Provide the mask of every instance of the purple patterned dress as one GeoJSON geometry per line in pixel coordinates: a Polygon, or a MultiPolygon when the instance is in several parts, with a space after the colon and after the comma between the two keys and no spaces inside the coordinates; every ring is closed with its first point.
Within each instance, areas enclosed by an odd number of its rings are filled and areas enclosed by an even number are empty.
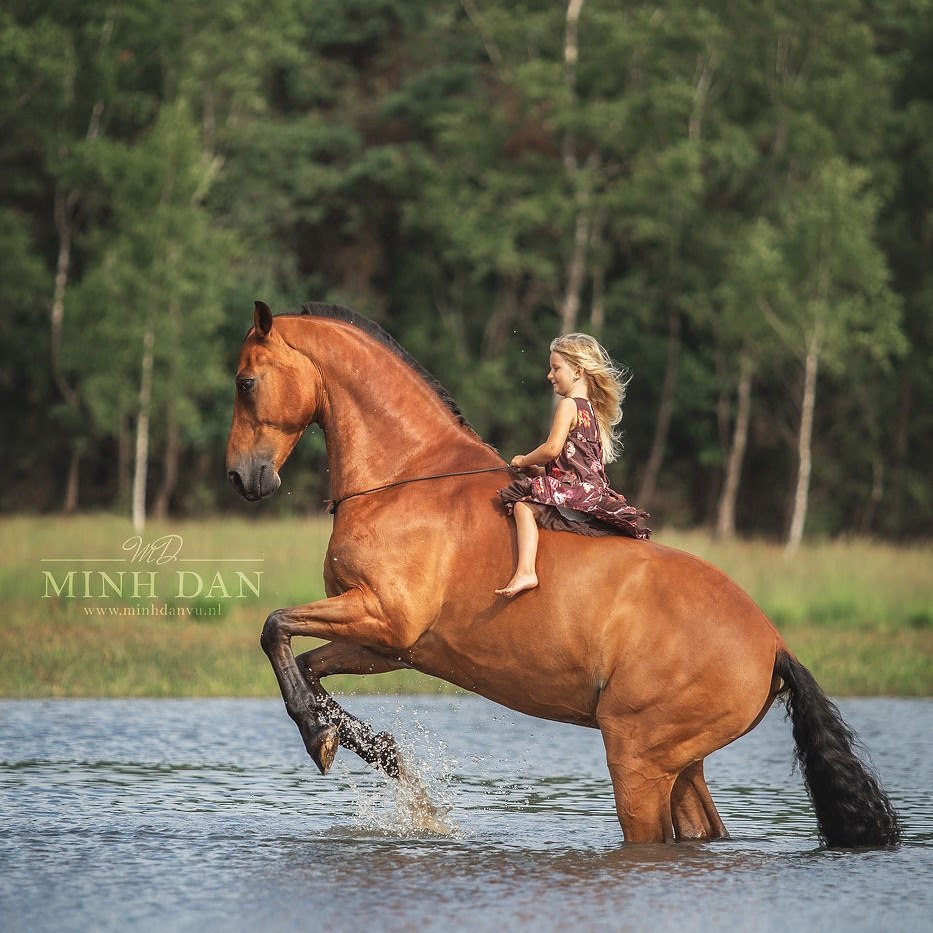
{"type": "Polygon", "coordinates": [[[538,523],[541,527],[569,531],[591,536],[619,534],[642,539],[650,537],[650,529],[640,527],[638,523],[649,517],[647,513],[628,504],[625,497],[610,488],[603,464],[598,425],[590,401],[575,397],[578,417],[576,426],[569,432],[563,449],[557,457],[546,464],[543,476],[518,478],[498,493],[510,515],[516,501],[523,501],[544,507],[535,510],[538,523]]]}

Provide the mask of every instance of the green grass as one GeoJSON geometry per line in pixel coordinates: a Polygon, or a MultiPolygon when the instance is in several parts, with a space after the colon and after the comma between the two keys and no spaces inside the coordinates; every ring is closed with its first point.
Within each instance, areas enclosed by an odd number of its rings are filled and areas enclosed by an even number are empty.
{"type": "MultiPolygon", "coordinates": [[[[238,696],[278,696],[278,689],[270,667],[259,647],[259,634],[266,615],[273,609],[323,597],[321,569],[330,527],[330,520],[277,519],[273,521],[218,520],[149,524],[143,537],[149,543],[166,534],[182,538],[181,558],[222,558],[224,563],[185,563],[185,569],[203,578],[203,593],[194,600],[178,599],[174,576],[180,563],[84,564],[75,559],[124,557],[123,543],[135,535],[127,520],[110,516],[81,516],[73,518],[15,518],[0,520],[0,546],[5,557],[0,574],[0,697],[238,696]],[[82,568],[91,568],[96,591],[98,569],[114,575],[131,567],[156,572],[156,599],[119,597],[82,599],[82,568]],[[69,569],[76,569],[71,598],[44,597],[46,570],[60,587],[69,569]],[[247,572],[262,568],[259,598],[246,589],[244,599],[236,595],[236,570],[247,572]],[[154,605],[176,612],[188,606],[215,614],[159,616],[133,614],[154,605]],[[207,596],[216,572],[220,572],[230,598],[207,596]],[[113,610],[117,615],[88,614],[113,610]]],[[[455,688],[413,671],[401,671],[375,677],[336,676],[327,680],[333,692],[417,693],[451,691],[455,688]]],[[[295,651],[306,650],[319,642],[295,638],[295,651]]]]}
{"type": "Polygon", "coordinates": [[[718,542],[698,532],[665,534],[660,540],[705,558],[731,576],[750,593],[778,627],[792,636],[798,627],[833,628],[870,633],[890,633],[933,630],[933,544],[906,549],[864,540],[845,540],[807,545],[789,557],[782,545],[759,541],[718,542]]]}
{"type": "MultiPolygon", "coordinates": [[[[110,516],[83,516],[70,519],[18,517],[0,520],[0,544],[4,558],[0,575],[0,697],[94,696],[276,696],[275,679],[258,645],[258,633],[269,610],[322,597],[321,567],[330,527],[329,519],[251,521],[214,519],[203,522],[175,522],[146,528],[146,543],[165,535],[179,535],[184,563],[88,564],[83,560],[127,556],[121,546],[134,535],[128,521],[110,516]],[[121,568],[157,572],[158,599],[122,597],[81,599],[82,569],[115,573],[121,568]],[[202,593],[193,600],[178,599],[173,585],[177,568],[186,567],[202,584],[202,593]],[[68,569],[74,569],[73,598],[44,597],[47,570],[60,587],[68,569]],[[236,572],[262,571],[260,595],[238,590],[236,572]],[[151,604],[174,612],[198,608],[202,615],[141,615],[151,604]],[[224,558],[223,562],[198,562],[202,558],[224,558]]],[[[933,546],[904,549],[863,541],[813,544],[788,559],[779,545],[756,541],[719,543],[699,533],[661,533],[656,539],[707,558],[743,585],[781,629],[789,644],[829,693],[836,695],[894,695],[927,696],[933,694],[933,546]]],[[[376,677],[333,677],[326,684],[335,692],[423,693],[455,690],[449,685],[413,672],[397,672],[376,677]]],[[[313,646],[314,641],[295,639],[295,651],[313,646]]]]}

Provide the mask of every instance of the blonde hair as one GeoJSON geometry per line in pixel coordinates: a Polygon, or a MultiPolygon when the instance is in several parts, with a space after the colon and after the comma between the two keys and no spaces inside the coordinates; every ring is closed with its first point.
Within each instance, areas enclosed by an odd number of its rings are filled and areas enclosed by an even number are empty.
{"type": "Polygon", "coordinates": [[[616,427],[622,419],[622,405],[631,375],[626,367],[616,365],[602,345],[591,336],[580,333],[569,333],[551,341],[550,351],[560,353],[571,365],[580,369],[586,379],[590,400],[598,423],[604,464],[612,462],[618,458],[622,448],[620,433],[616,427]]]}

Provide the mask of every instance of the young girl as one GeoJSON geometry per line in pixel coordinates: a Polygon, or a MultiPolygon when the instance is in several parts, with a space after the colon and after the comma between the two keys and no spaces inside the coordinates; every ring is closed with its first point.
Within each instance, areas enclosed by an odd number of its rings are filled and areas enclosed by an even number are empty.
{"type": "Polygon", "coordinates": [[[584,334],[568,334],[552,341],[548,379],[561,401],[557,404],[548,440],[527,454],[514,456],[510,465],[528,474],[498,492],[508,512],[515,517],[518,539],[518,557],[516,570],[508,584],[494,592],[509,598],[539,585],[535,567],[538,539],[538,526],[590,535],[620,534],[638,538],[649,538],[651,531],[638,525],[649,514],[628,504],[623,496],[610,488],[603,465],[616,459],[621,445],[614,427],[621,419],[621,407],[627,383],[626,374],[615,366],[604,348],[593,338],[584,334]]]}

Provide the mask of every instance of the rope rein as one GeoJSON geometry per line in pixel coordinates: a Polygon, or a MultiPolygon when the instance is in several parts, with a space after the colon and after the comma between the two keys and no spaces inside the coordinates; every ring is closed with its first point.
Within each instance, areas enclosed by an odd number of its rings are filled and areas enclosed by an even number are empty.
{"type": "Polygon", "coordinates": [[[500,466],[414,477],[351,493],[339,498],[324,500],[329,514],[334,514],[340,504],[352,498],[371,494],[407,484],[431,480],[503,471],[512,471],[512,467],[505,465],[500,466]]]}

